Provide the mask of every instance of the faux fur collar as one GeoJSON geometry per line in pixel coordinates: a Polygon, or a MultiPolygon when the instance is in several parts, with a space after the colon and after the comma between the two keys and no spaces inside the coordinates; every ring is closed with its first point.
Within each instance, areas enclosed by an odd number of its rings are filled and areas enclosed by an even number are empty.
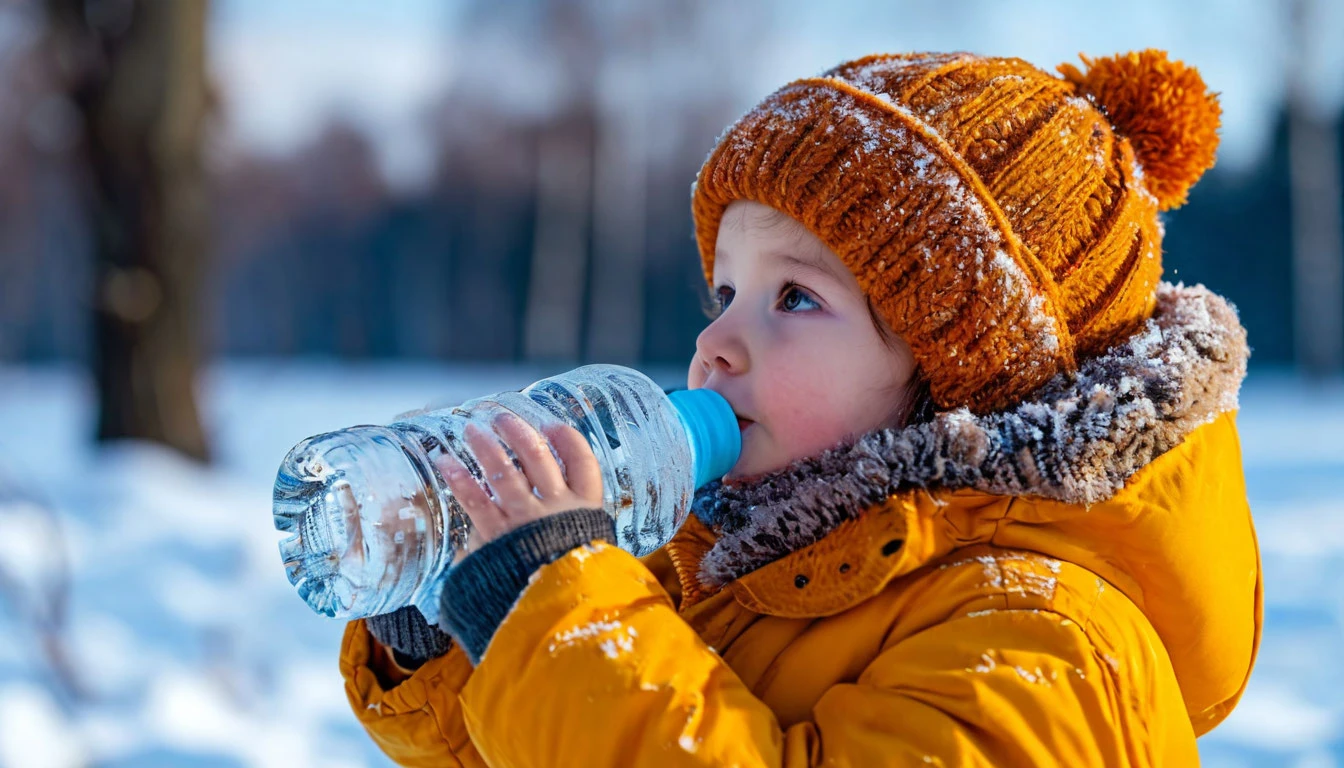
{"type": "Polygon", "coordinates": [[[1236,408],[1250,350],[1234,306],[1202,286],[1162,284],[1158,290],[1155,314],[1138,333],[1100,355],[1083,361],[1075,373],[1058,375],[1012,409],[978,416],[963,408],[938,414],[931,422],[868,433],[854,442],[796,462],[782,470],[741,483],[710,483],[695,496],[694,513],[720,536],[701,562],[699,578],[706,585],[721,586],[772,561],[817,542],[844,521],[897,492],[914,487],[969,488],[1000,495],[1035,496],[1087,505],[1113,497],[1132,475],[1219,414],[1236,408]]]}

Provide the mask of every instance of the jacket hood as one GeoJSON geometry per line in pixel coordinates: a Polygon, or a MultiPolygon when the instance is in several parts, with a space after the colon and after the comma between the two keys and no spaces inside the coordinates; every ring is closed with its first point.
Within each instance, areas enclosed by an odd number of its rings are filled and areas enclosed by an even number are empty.
{"type": "Polygon", "coordinates": [[[896,493],[913,488],[971,489],[997,495],[1035,497],[1088,506],[1111,498],[1139,471],[1221,413],[1235,411],[1249,353],[1245,333],[1232,304],[1201,285],[1193,286],[1160,284],[1154,314],[1138,332],[1100,355],[1083,361],[1076,372],[1058,375],[1014,408],[979,416],[965,408],[939,413],[932,421],[903,428],[872,431],[849,444],[795,462],[785,469],[738,483],[712,482],[699,491],[692,510],[718,537],[700,563],[699,580],[716,588],[783,556],[818,542],[837,526],[896,493]]]}

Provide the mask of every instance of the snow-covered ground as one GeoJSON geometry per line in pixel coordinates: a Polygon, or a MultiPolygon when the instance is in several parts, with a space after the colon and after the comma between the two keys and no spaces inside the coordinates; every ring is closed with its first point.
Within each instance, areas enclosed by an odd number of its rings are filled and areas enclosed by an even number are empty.
{"type": "MultiPolygon", "coordinates": [[[[283,577],[270,518],[270,486],[281,457],[302,437],[356,423],[382,423],[406,409],[521,386],[554,371],[512,366],[387,365],[354,367],[316,362],[232,363],[213,368],[202,384],[202,405],[219,455],[208,470],[151,445],[127,444],[98,452],[91,444],[93,405],[89,380],[74,368],[0,368],[0,766],[354,766],[387,764],[347,709],[335,660],[342,624],[311,614],[283,577]]],[[[1230,720],[1201,742],[1206,766],[1344,766],[1344,610],[1344,398],[1344,382],[1311,386],[1288,374],[1254,371],[1243,390],[1241,423],[1248,485],[1259,533],[1266,576],[1266,624],[1260,658],[1246,698],[1230,720]]],[[[685,372],[669,368],[650,372],[663,384],[679,383],[685,372]]]]}

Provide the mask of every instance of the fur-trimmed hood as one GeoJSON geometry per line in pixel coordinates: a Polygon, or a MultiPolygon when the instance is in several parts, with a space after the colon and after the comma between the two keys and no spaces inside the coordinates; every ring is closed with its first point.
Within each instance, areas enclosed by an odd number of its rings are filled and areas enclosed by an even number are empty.
{"type": "Polygon", "coordinates": [[[699,581],[716,588],[781,557],[816,543],[841,524],[891,495],[910,488],[970,489],[1006,496],[1033,496],[1087,506],[1113,497],[1133,475],[1220,414],[1235,410],[1250,350],[1234,307],[1204,287],[1163,284],[1158,289],[1155,313],[1139,332],[1102,354],[1082,362],[1076,372],[1057,376],[1013,409],[979,416],[964,408],[938,414],[932,421],[901,429],[872,431],[854,442],[796,462],[782,470],[740,483],[712,483],[698,492],[693,510],[719,537],[700,563],[699,581]]]}

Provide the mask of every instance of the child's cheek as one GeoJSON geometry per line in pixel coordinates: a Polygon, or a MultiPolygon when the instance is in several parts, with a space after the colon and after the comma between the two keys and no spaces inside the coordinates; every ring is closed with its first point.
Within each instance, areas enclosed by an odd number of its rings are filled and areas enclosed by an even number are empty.
{"type": "Polygon", "coordinates": [[[834,392],[804,392],[793,390],[798,397],[779,409],[780,417],[771,428],[771,433],[779,447],[788,454],[789,460],[810,456],[833,446],[841,440],[849,430],[844,418],[844,411],[833,402],[834,392]]]}

